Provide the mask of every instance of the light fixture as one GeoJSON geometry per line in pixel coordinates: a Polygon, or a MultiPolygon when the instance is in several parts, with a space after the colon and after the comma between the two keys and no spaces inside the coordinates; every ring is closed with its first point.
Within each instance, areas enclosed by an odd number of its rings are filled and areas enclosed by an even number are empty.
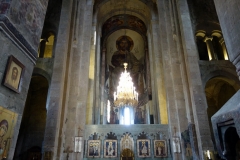
{"type": "Polygon", "coordinates": [[[137,107],[138,105],[138,94],[135,90],[134,83],[133,85],[132,79],[129,72],[127,72],[127,63],[124,63],[124,67],[125,71],[121,73],[120,79],[119,80],[119,84],[115,93],[114,91],[114,105],[119,108],[128,106],[137,107]]]}

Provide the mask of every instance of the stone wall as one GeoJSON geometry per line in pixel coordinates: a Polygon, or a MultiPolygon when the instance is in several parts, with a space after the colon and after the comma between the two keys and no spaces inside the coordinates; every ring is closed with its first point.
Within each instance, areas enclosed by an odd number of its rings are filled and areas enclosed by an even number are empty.
{"type": "Polygon", "coordinates": [[[239,13],[240,9],[240,1],[236,0],[227,1],[223,0],[214,0],[216,9],[219,19],[219,20],[222,30],[229,56],[230,59],[236,67],[237,69],[238,76],[240,76],[240,44],[239,46],[240,36],[239,30],[240,26],[240,20],[239,22],[240,17],[239,13]]]}
{"type": "Polygon", "coordinates": [[[46,10],[47,10],[48,0],[37,0],[25,1],[13,0],[10,7],[9,11],[6,16],[10,19],[13,24],[26,40],[33,48],[33,49],[37,50],[38,44],[39,46],[39,41],[41,34],[45,16],[46,10]],[[28,33],[29,34],[24,34],[24,33],[28,33]]]}
{"type": "Polygon", "coordinates": [[[31,153],[30,154],[30,149],[37,148],[35,147],[41,148],[42,146],[45,128],[46,122],[46,103],[48,88],[48,83],[46,79],[44,77],[40,76],[34,76],[31,80],[31,81],[26,102],[23,116],[20,129],[17,143],[15,152],[14,157],[15,160],[20,159],[27,159],[27,158],[31,153]]]}
{"type": "Polygon", "coordinates": [[[12,159],[14,152],[20,126],[21,121],[26,99],[29,86],[35,62],[37,58],[37,53],[38,45],[41,34],[43,24],[48,0],[35,1],[27,1],[12,0],[8,1],[1,1],[0,4],[1,11],[0,14],[0,46],[1,50],[0,55],[0,79],[1,83],[0,88],[0,106],[10,110],[18,114],[18,118],[17,123],[14,129],[13,137],[11,137],[11,143],[10,148],[8,154],[8,159],[12,159]],[[4,78],[8,59],[11,54],[25,66],[25,70],[21,79],[19,89],[19,93],[15,92],[3,85],[4,78]]]}
{"type": "Polygon", "coordinates": [[[18,137],[18,132],[20,125],[24,108],[26,98],[28,91],[28,89],[34,65],[32,61],[19,49],[17,45],[13,44],[11,40],[8,38],[6,34],[1,31],[0,34],[0,46],[1,50],[0,57],[0,79],[1,83],[0,88],[0,106],[4,106],[3,107],[12,111],[18,114],[18,120],[16,125],[14,129],[14,137],[12,137],[11,145],[10,148],[9,157],[12,157],[14,152],[15,148],[16,141],[18,137]],[[20,92],[19,94],[3,85],[4,78],[7,65],[8,59],[10,55],[14,55],[14,57],[20,61],[25,67],[25,70],[21,80],[20,79],[20,84],[19,88],[20,92]]]}

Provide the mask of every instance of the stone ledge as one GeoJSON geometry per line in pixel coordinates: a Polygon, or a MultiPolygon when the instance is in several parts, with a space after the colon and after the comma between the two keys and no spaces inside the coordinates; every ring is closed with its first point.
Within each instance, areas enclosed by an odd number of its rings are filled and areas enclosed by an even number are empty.
{"type": "Polygon", "coordinates": [[[36,64],[37,56],[38,54],[27,41],[21,34],[14,26],[6,16],[2,15],[0,15],[0,30],[2,30],[4,34],[6,34],[9,39],[29,58],[33,64],[36,64]]]}

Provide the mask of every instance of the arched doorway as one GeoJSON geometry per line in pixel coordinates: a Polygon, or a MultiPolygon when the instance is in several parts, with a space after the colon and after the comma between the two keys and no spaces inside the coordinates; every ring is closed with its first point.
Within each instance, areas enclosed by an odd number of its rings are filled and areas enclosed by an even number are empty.
{"type": "Polygon", "coordinates": [[[237,91],[240,87],[239,84],[235,83],[236,82],[226,77],[222,77],[218,76],[220,77],[215,77],[211,79],[206,83],[205,90],[207,102],[208,106],[207,111],[211,133],[212,139],[215,146],[215,141],[212,127],[211,118],[217,111],[221,109],[221,108],[237,91]]]}
{"type": "Polygon", "coordinates": [[[27,99],[25,105],[23,116],[19,132],[18,139],[15,151],[14,158],[16,160],[29,160],[35,158],[33,157],[38,157],[39,160],[41,159],[41,151],[44,138],[45,127],[46,125],[46,102],[47,98],[48,88],[49,87],[47,79],[43,76],[35,75],[36,76],[32,76],[31,82],[29,88],[27,99]]]}
{"type": "Polygon", "coordinates": [[[121,154],[121,160],[134,160],[134,154],[132,150],[131,152],[131,150],[127,148],[123,150],[121,154]]]}
{"type": "Polygon", "coordinates": [[[224,143],[225,149],[223,153],[223,154],[227,159],[228,160],[240,159],[239,158],[239,154],[238,154],[240,151],[239,140],[240,140],[235,127],[229,127],[226,131],[224,137],[224,143]]]}

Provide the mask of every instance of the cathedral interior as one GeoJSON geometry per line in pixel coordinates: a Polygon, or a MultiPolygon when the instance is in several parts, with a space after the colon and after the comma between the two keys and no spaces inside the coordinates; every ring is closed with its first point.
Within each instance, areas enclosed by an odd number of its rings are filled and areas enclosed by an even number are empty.
{"type": "Polygon", "coordinates": [[[130,160],[153,159],[176,160],[240,160],[240,80],[240,0],[234,0],[56,0],[0,0],[0,7],[0,123],[0,160],[80,160],[97,159],[130,160]]]}

